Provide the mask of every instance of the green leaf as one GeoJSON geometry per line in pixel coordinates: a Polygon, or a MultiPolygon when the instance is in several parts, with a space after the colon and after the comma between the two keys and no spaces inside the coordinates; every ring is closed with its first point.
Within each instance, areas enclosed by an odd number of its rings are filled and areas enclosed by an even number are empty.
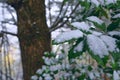
{"type": "Polygon", "coordinates": [[[106,73],[110,73],[113,74],[113,68],[109,67],[107,67],[102,70],[106,73]]]}
{"type": "Polygon", "coordinates": [[[119,41],[116,42],[116,44],[119,50],[120,50],[120,40],[120,36],[116,37],[119,39],[119,41]]]}
{"type": "Polygon", "coordinates": [[[79,78],[78,76],[78,80],[84,80],[86,76],[84,72],[79,78]]]}
{"type": "Polygon", "coordinates": [[[64,3],[68,2],[68,0],[64,0],[64,3]]]}
{"type": "Polygon", "coordinates": [[[109,18],[108,12],[110,11],[102,6],[100,6],[100,10],[99,11],[101,16],[103,16],[107,18],[109,18]]]}
{"type": "Polygon", "coordinates": [[[83,1],[79,0],[80,5],[85,7],[86,12],[90,7],[90,2],[86,1],[88,0],[83,1]]]}
{"type": "Polygon", "coordinates": [[[54,40],[52,40],[52,45],[57,45],[62,44],[68,42],[68,43],[72,43],[76,41],[77,39],[74,38],[72,39],[61,42],[59,42],[59,43],[54,40]]]}
{"type": "Polygon", "coordinates": [[[115,53],[116,52],[112,52],[111,54],[115,62],[119,62],[120,60],[120,53],[119,52],[115,53]]]}
{"type": "Polygon", "coordinates": [[[102,59],[102,60],[105,66],[107,64],[109,57],[110,56],[104,56],[102,59]]]}
{"type": "Polygon", "coordinates": [[[107,31],[112,31],[117,29],[118,27],[119,29],[120,19],[116,19],[118,20],[113,20],[111,24],[107,27],[107,31]]]}
{"type": "Polygon", "coordinates": [[[76,42],[76,44],[72,46],[72,47],[69,52],[68,57],[70,59],[76,58],[77,57],[81,55],[83,53],[81,52],[75,52],[74,49],[82,40],[83,42],[83,38],[79,38],[76,42]]]}
{"type": "Polygon", "coordinates": [[[101,24],[101,25],[95,22],[93,22],[96,28],[97,28],[105,32],[106,31],[106,27],[105,23],[101,24]]]}
{"type": "Polygon", "coordinates": [[[93,55],[92,57],[96,60],[99,65],[104,66],[105,66],[101,58],[97,55],[93,55]]]}
{"type": "Polygon", "coordinates": [[[101,58],[97,55],[95,55],[91,52],[93,51],[88,50],[90,51],[88,51],[92,58],[96,60],[99,66],[100,65],[103,67],[105,67],[109,58],[108,56],[103,56],[105,57],[101,58]]]}
{"type": "Polygon", "coordinates": [[[92,71],[93,68],[89,65],[88,68],[89,71],[92,71]]]}
{"type": "Polygon", "coordinates": [[[117,68],[117,64],[115,63],[113,63],[111,64],[113,69],[115,70],[117,68]]]}
{"type": "Polygon", "coordinates": [[[120,65],[116,62],[115,62],[111,64],[114,71],[115,70],[120,70],[120,65]]]}

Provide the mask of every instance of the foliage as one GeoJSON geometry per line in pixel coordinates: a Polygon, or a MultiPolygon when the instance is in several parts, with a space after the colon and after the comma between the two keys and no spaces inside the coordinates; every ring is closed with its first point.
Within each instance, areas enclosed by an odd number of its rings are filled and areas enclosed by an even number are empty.
{"type": "MultiPolygon", "coordinates": [[[[44,59],[46,65],[44,65],[41,70],[40,68],[36,73],[36,75],[31,77],[31,79],[36,80],[38,80],[38,76],[40,80],[88,80],[104,80],[102,79],[109,80],[117,80],[120,78],[119,73],[120,75],[120,62],[119,64],[120,58],[120,10],[119,12],[120,5],[120,1],[116,0],[89,0],[79,0],[79,5],[81,6],[79,9],[79,13],[75,12],[74,15],[76,15],[76,19],[73,19],[69,26],[70,26],[71,30],[72,31],[64,32],[57,37],[53,42],[53,43],[58,45],[60,44],[67,43],[70,45],[72,41],[72,46],[70,46],[67,56],[66,55],[65,57],[66,53],[61,53],[62,57],[60,55],[53,53],[49,53],[45,54],[44,59]],[[90,63],[82,63],[81,58],[86,62],[88,61],[90,63]],[[86,60],[88,56],[90,60],[86,60]],[[86,55],[85,58],[82,56],[86,55]],[[55,57],[58,56],[60,57],[55,57]]],[[[67,1],[69,0],[64,0],[65,3],[69,2],[67,1]]]]}

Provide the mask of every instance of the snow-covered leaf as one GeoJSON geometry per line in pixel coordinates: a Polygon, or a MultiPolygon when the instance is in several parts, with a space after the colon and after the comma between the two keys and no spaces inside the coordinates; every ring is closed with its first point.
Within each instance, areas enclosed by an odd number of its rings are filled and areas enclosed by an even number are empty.
{"type": "Polygon", "coordinates": [[[120,18],[120,13],[115,15],[111,18],[120,18]]]}
{"type": "Polygon", "coordinates": [[[81,52],[83,49],[83,43],[84,45],[83,41],[79,43],[74,49],[75,52],[81,52]]]}
{"type": "Polygon", "coordinates": [[[51,74],[43,74],[44,78],[44,80],[53,80],[51,76],[49,75],[51,74]]]}
{"type": "Polygon", "coordinates": [[[69,51],[68,58],[69,56],[69,59],[75,58],[81,55],[84,47],[84,43],[83,38],[79,38],[78,40],[77,38],[76,44],[73,46],[72,47],[69,51]]]}
{"type": "Polygon", "coordinates": [[[42,69],[38,69],[36,72],[36,74],[40,74],[38,75],[42,74],[43,70],[42,69]]]}
{"type": "Polygon", "coordinates": [[[107,4],[105,5],[113,4],[117,2],[117,0],[100,0],[98,1],[102,4],[101,5],[107,4]]]}
{"type": "Polygon", "coordinates": [[[103,21],[97,17],[95,16],[92,16],[85,18],[91,21],[95,22],[99,24],[103,24],[103,21]]]}
{"type": "Polygon", "coordinates": [[[116,39],[106,35],[103,35],[100,37],[107,46],[108,50],[111,52],[115,51],[117,46],[116,45],[116,39]]]}
{"type": "Polygon", "coordinates": [[[100,32],[95,31],[91,31],[92,34],[98,36],[102,35],[102,33],[100,32]]]}
{"type": "Polygon", "coordinates": [[[117,71],[114,71],[113,74],[113,79],[115,80],[119,80],[120,79],[119,75],[117,71]]]}
{"type": "Polygon", "coordinates": [[[92,0],[90,1],[98,7],[100,4],[101,3],[97,0],[92,0]]]}
{"type": "Polygon", "coordinates": [[[38,80],[38,76],[37,75],[33,75],[31,78],[31,80],[38,80]]]}
{"type": "Polygon", "coordinates": [[[87,31],[91,28],[90,27],[87,23],[83,22],[73,22],[71,25],[81,30],[87,31]]]}
{"type": "Polygon", "coordinates": [[[104,0],[99,0],[100,4],[103,5],[104,5],[104,0]]]}
{"type": "Polygon", "coordinates": [[[91,80],[94,80],[95,76],[93,73],[94,72],[88,72],[88,74],[91,80]]]}
{"type": "MultiPolygon", "coordinates": [[[[113,4],[117,2],[117,0],[105,0],[105,3],[108,5],[109,4],[113,4]]],[[[104,1],[104,0],[103,0],[103,1],[104,1]]]]}
{"type": "Polygon", "coordinates": [[[56,37],[55,42],[58,43],[64,42],[72,39],[76,39],[82,37],[83,37],[83,33],[79,30],[71,30],[73,31],[64,32],[56,37]]]}
{"type": "Polygon", "coordinates": [[[95,55],[97,55],[101,57],[101,58],[105,56],[106,55],[108,55],[108,51],[106,46],[102,40],[98,37],[94,35],[88,35],[87,38],[87,42],[90,49],[93,53],[95,55]]]}
{"type": "Polygon", "coordinates": [[[120,36],[120,31],[112,31],[107,33],[112,36],[115,35],[120,36]]]}
{"type": "MultiPolygon", "coordinates": [[[[106,26],[104,22],[105,21],[103,21],[97,17],[95,16],[92,16],[85,18],[90,21],[94,24],[95,28],[99,29],[103,31],[107,30],[106,29],[106,26]]],[[[106,14],[106,13],[103,9],[102,11],[106,14]]]]}

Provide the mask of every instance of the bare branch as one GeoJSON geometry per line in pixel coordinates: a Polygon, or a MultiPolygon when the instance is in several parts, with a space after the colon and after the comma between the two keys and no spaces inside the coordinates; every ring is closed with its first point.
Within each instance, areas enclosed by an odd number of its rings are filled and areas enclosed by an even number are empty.
{"type": "Polygon", "coordinates": [[[3,33],[8,34],[14,36],[19,36],[17,34],[5,31],[1,31],[1,34],[5,34],[3,33]]]}
{"type": "Polygon", "coordinates": [[[11,15],[15,25],[17,25],[17,21],[16,21],[14,16],[11,11],[9,6],[6,7],[9,12],[11,15]]]}
{"type": "MultiPolygon", "coordinates": [[[[60,26],[55,25],[50,28],[50,32],[54,31],[59,28],[63,27],[65,23],[66,24],[69,20],[69,18],[71,18],[72,15],[76,10],[79,5],[79,2],[72,11],[69,16],[68,18],[67,16],[67,19],[59,25],[60,26]]],[[[58,22],[58,24],[59,24],[59,23],[58,22]]]]}
{"type": "Polygon", "coordinates": [[[68,20],[68,19],[65,21],[60,25],[50,29],[50,32],[54,31],[59,28],[63,27],[63,26],[68,20]]]}
{"type": "MultiPolygon", "coordinates": [[[[61,19],[60,16],[62,12],[64,4],[65,5],[63,0],[60,10],[60,11],[58,15],[53,23],[55,23],[50,27],[53,28],[59,24],[63,19],[63,16],[61,19]]],[[[67,9],[67,8],[66,7],[66,9],[67,9]]],[[[64,12],[64,14],[65,14],[65,13],[64,12]]]]}

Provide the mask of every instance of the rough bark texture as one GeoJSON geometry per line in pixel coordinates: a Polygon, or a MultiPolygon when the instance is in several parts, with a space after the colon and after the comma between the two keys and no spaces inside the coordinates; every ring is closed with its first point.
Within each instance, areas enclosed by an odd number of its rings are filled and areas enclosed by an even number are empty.
{"type": "MultiPolygon", "coordinates": [[[[24,80],[30,80],[30,77],[35,74],[36,70],[41,67],[42,63],[43,65],[42,57],[44,52],[46,51],[50,51],[51,49],[50,40],[51,42],[50,34],[48,28],[46,24],[45,12],[45,8],[44,1],[46,0],[25,0],[25,2],[22,2],[22,6],[19,2],[20,5],[15,6],[15,4],[12,4],[13,7],[15,7],[17,13],[18,19],[18,35],[20,43],[21,53],[23,68],[23,74],[24,80]]],[[[17,0],[19,1],[21,0],[17,0]]]]}

